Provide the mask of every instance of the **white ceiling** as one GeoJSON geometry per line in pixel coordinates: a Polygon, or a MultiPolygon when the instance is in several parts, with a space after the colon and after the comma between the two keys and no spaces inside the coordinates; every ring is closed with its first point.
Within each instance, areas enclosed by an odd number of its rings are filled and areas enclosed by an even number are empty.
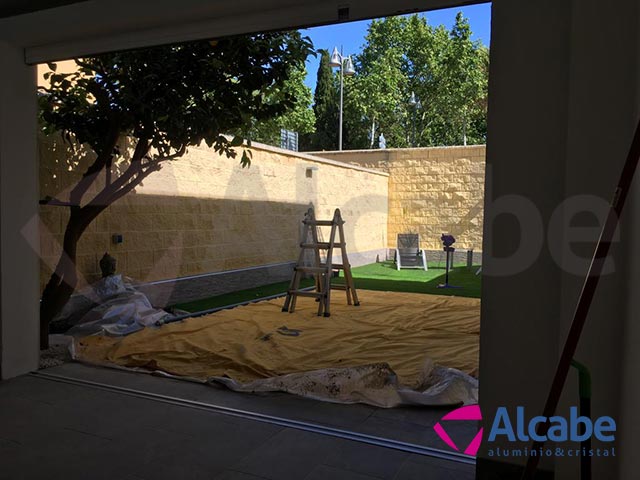
{"type": "Polygon", "coordinates": [[[27,1],[23,0],[0,0],[0,18],[4,18],[33,12],[46,9],[53,8],[68,4],[80,2],[86,0],[31,0],[27,1]]]}
{"type": "MultiPolygon", "coordinates": [[[[229,35],[334,23],[339,22],[338,10],[348,8],[349,20],[358,20],[389,15],[457,6],[482,2],[482,0],[235,0],[88,0],[68,4],[71,0],[41,0],[34,3],[42,8],[56,4],[67,4],[58,7],[0,19],[0,39],[25,49],[26,63],[39,63],[50,60],[60,60],[89,54],[207,38],[215,38],[229,35]]],[[[0,0],[0,8],[7,8],[26,2],[0,0]]]]}

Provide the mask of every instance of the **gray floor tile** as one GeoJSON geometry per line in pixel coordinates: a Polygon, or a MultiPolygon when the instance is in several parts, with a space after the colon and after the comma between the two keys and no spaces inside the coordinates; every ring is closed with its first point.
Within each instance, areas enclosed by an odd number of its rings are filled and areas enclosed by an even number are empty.
{"type": "Polygon", "coordinates": [[[226,435],[234,432],[267,438],[274,435],[280,431],[282,427],[266,423],[211,412],[188,408],[178,408],[168,405],[164,407],[166,412],[171,412],[166,414],[161,418],[156,419],[154,426],[159,429],[186,434],[197,437],[208,437],[226,435]]]}
{"type": "Polygon", "coordinates": [[[397,472],[405,461],[409,458],[409,454],[401,451],[351,441],[337,440],[335,451],[331,453],[325,461],[326,465],[353,472],[371,476],[385,480],[389,480],[393,479],[397,472]]]}
{"type": "Polygon", "coordinates": [[[398,421],[416,424],[426,427],[432,427],[447,413],[454,408],[435,408],[413,407],[406,406],[386,409],[376,409],[373,415],[376,417],[392,421],[398,421]]]}
{"type": "Polygon", "coordinates": [[[302,421],[311,422],[323,425],[345,428],[354,428],[370,417],[375,410],[375,407],[357,404],[351,405],[345,405],[318,401],[286,394],[261,398],[258,403],[252,406],[257,411],[271,415],[302,421]]]}
{"type": "Polygon", "coordinates": [[[430,480],[473,480],[475,477],[475,468],[471,466],[460,465],[455,468],[451,468],[452,462],[425,457],[423,457],[423,461],[417,462],[412,459],[405,462],[399,471],[394,480],[424,480],[428,478],[430,480]]]}
{"type": "Polygon", "coordinates": [[[28,376],[24,376],[13,379],[9,382],[0,382],[0,397],[6,397],[8,396],[27,399],[38,402],[44,403],[52,406],[62,404],[69,401],[82,398],[91,393],[88,389],[78,386],[60,383],[48,382],[50,384],[46,389],[42,387],[41,380],[28,376]]]}
{"type": "Polygon", "coordinates": [[[240,462],[233,466],[233,470],[264,477],[273,480],[285,480],[302,479],[317,466],[322,464],[335,447],[335,442],[333,438],[298,430],[284,430],[272,438],[261,447],[252,452],[240,462]]]}
{"type": "Polygon", "coordinates": [[[231,470],[227,470],[219,474],[221,475],[216,476],[214,480],[264,480],[264,477],[260,477],[242,472],[231,470]]]}
{"type": "Polygon", "coordinates": [[[395,420],[390,420],[373,416],[367,419],[355,429],[359,432],[414,444],[438,447],[442,447],[442,442],[432,428],[413,423],[395,420]]]}
{"type": "Polygon", "coordinates": [[[408,460],[413,463],[421,464],[427,466],[431,466],[439,468],[444,468],[461,472],[474,472],[476,466],[458,462],[442,460],[437,458],[421,455],[411,454],[408,460]]]}
{"type": "Polygon", "coordinates": [[[236,429],[233,425],[220,425],[217,430],[209,435],[180,435],[174,432],[163,432],[168,435],[169,439],[146,456],[145,462],[132,473],[145,479],[154,480],[182,478],[212,478],[240,461],[255,449],[260,447],[271,434],[257,433],[245,428],[236,429]]]}
{"type": "Polygon", "coordinates": [[[304,480],[377,480],[377,477],[373,477],[334,467],[325,465],[320,465],[313,470],[304,480]]]}

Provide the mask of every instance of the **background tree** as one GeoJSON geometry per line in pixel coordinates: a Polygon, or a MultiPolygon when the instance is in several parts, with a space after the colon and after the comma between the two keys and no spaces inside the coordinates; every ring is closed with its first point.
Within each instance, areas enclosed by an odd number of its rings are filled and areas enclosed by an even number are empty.
{"type": "Polygon", "coordinates": [[[344,113],[344,143],[350,149],[377,148],[379,135],[383,132],[388,144],[397,147],[407,146],[405,125],[407,112],[401,107],[406,101],[405,95],[408,80],[403,71],[403,53],[396,45],[381,51],[379,57],[371,58],[371,61],[364,61],[357,55],[355,63],[357,74],[345,80],[344,113]]]}
{"type": "Polygon", "coordinates": [[[329,64],[330,58],[330,53],[326,50],[318,50],[321,56],[318,68],[316,86],[314,94],[314,102],[313,109],[315,116],[315,132],[304,139],[303,146],[305,150],[336,150],[338,146],[338,131],[339,99],[338,86],[332,69],[329,64]]]}
{"type": "Polygon", "coordinates": [[[467,19],[460,12],[450,31],[443,26],[431,27],[424,16],[391,17],[371,21],[362,51],[355,58],[356,75],[345,82],[345,149],[376,147],[380,132],[384,133],[388,147],[455,145],[466,143],[484,143],[486,138],[486,107],[488,75],[488,50],[478,42],[470,40],[472,33],[467,19]],[[412,91],[421,103],[415,107],[409,104],[412,91]]]}
{"type": "Polygon", "coordinates": [[[302,67],[292,68],[289,78],[283,84],[281,89],[276,92],[267,101],[271,103],[281,101],[283,97],[295,99],[292,107],[280,116],[255,123],[250,134],[252,140],[275,146],[280,146],[281,134],[281,128],[299,133],[299,137],[315,133],[315,115],[311,107],[313,100],[313,96],[310,88],[306,86],[304,82],[307,74],[306,68],[302,67]]]}
{"type": "MultiPolygon", "coordinates": [[[[43,292],[40,311],[41,325],[41,347],[47,347],[48,324],[66,303],[77,285],[76,254],[78,241],[91,222],[110,205],[131,191],[165,162],[181,157],[189,147],[204,142],[219,153],[234,157],[255,124],[281,116],[295,106],[296,99],[283,88],[295,70],[304,68],[304,62],[313,49],[310,40],[296,32],[285,32],[233,37],[217,41],[204,41],[109,54],[77,60],[78,70],[69,74],[55,73],[55,65],[47,76],[50,84],[40,97],[41,119],[47,132],[62,131],[66,139],[85,145],[95,153],[95,159],[69,193],[68,202],[49,198],[46,203],[68,206],[70,214],[65,231],[60,259],[43,292]],[[119,147],[124,136],[132,145],[130,152],[123,152],[119,147]]],[[[251,150],[244,149],[241,160],[243,166],[250,164],[251,150]]]]}

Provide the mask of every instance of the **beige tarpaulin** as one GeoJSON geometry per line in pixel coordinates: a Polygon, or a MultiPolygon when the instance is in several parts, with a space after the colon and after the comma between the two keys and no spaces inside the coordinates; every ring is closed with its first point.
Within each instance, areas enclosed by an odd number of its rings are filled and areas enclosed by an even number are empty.
{"type": "Polygon", "coordinates": [[[261,302],[138,332],[122,338],[99,335],[82,338],[75,345],[75,357],[85,362],[145,368],[205,380],[215,377],[226,377],[241,383],[295,373],[342,367],[355,367],[383,363],[388,364],[397,376],[398,383],[409,388],[418,388],[424,380],[425,359],[431,359],[435,364],[458,369],[475,377],[478,367],[480,300],[476,299],[393,292],[359,291],[361,307],[347,306],[342,292],[334,292],[332,300],[332,314],[330,318],[316,317],[317,305],[311,298],[300,298],[295,313],[281,313],[282,299],[261,302]]]}

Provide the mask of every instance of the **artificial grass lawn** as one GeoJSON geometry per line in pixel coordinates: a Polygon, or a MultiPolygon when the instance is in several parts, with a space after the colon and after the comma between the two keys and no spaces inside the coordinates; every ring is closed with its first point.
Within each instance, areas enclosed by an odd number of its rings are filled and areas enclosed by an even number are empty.
{"type": "MultiPolygon", "coordinates": [[[[393,262],[380,262],[353,268],[352,272],[356,288],[371,290],[393,291],[415,293],[424,293],[438,295],[452,295],[466,297],[480,298],[481,275],[476,275],[479,266],[475,266],[470,269],[465,266],[456,266],[449,272],[449,284],[463,288],[450,288],[443,289],[437,288],[439,284],[443,284],[445,280],[445,267],[430,266],[428,271],[417,269],[403,269],[398,271],[393,262]]],[[[334,283],[343,283],[342,274],[340,279],[336,279],[334,283]]]]}
{"type": "MultiPolygon", "coordinates": [[[[475,266],[470,269],[465,266],[454,266],[449,275],[449,284],[463,288],[441,289],[436,287],[444,282],[445,274],[444,267],[430,266],[428,271],[413,269],[405,269],[397,271],[394,262],[381,262],[353,268],[352,272],[355,285],[357,289],[422,293],[438,295],[454,295],[464,297],[480,298],[481,275],[475,275],[479,266],[475,266]]],[[[255,300],[267,296],[285,293],[289,285],[287,281],[221,295],[187,303],[175,305],[176,308],[190,312],[197,312],[255,300]]],[[[302,287],[313,286],[313,281],[309,279],[302,282],[302,287]]],[[[337,284],[343,283],[344,279],[342,275],[332,281],[337,284]]]]}

